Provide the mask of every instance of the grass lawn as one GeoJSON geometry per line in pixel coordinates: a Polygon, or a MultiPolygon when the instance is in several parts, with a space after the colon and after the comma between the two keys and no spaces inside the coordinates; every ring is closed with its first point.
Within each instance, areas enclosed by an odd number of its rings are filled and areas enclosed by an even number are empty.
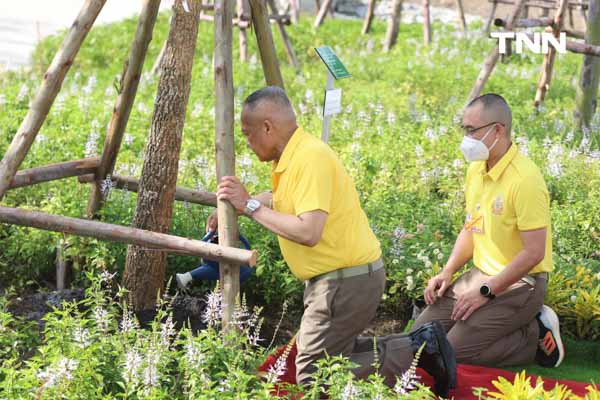
{"type": "Polygon", "coordinates": [[[576,341],[569,339],[565,340],[566,355],[562,364],[557,368],[552,369],[548,368],[544,368],[537,365],[533,365],[522,367],[506,368],[515,372],[519,372],[524,369],[530,374],[540,375],[544,377],[559,379],[566,379],[584,382],[590,382],[600,384],[600,341],[576,341]]]}

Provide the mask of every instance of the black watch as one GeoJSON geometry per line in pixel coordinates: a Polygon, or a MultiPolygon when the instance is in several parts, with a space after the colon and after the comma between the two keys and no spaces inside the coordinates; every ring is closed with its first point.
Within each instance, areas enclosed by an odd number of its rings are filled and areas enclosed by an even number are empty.
{"type": "Polygon", "coordinates": [[[491,288],[489,287],[487,283],[484,283],[480,288],[480,294],[483,296],[492,300],[496,297],[492,292],[491,288]]]}

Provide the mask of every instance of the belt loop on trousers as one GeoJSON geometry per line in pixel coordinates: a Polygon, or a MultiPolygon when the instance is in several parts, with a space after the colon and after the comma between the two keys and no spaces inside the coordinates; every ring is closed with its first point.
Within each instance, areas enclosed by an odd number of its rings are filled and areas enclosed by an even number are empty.
{"type": "Polygon", "coordinates": [[[369,263],[368,266],[368,273],[370,277],[373,275],[373,267],[372,263],[369,263]]]}
{"type": "Polygon", "coordinates": [[[338,269],[337,272],[337,276],[338,280],[342,280],[344,277],[343,271],[342,269],[338,269]]]}

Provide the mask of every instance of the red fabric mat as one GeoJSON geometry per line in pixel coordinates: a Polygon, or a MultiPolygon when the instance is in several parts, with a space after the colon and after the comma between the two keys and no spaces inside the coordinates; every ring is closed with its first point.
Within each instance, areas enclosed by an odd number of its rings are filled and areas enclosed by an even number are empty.
{"type": "MultiPolygon", "coordinates": [[[[496,380],[501,376],[512,382],[516,374],[512,372],[499,369],[462,364],[458,364],[457,369],[457,387],[450,392],[450,397],[459,400],[477,400],[477,397],[473,395],[473,388],[481,387],[491,389],[495,391],[492,381],[496,380]]],[[[575,395],[584,396],[587,392],[586,388],[592,384],[566,380],[557,380],[548,378],[544,378],[544,388],[550,390],[557,384],[561,384],[567,386],[575,395]]],[[[290,345],[289,352],[286,361],[286,366],[285,373],[279,378],[279,382],[292,384],[296,384],[295,373],[296,375],[295,360],[297,352],[295,343],[290,345]]],[[[268,372],[269,368],[274,365],[277,360],[284,352],[287,346],[283,346],[277,350],[274,354],[269,356],[266,360],[258,369],[263,372],[268,372]]],[[[429,386],[433,386],[433,380],[423,369],[418,369],[417,375],[419,375],[423,383],[429,386]]],[[[527,375],[532,377],[531,382],[534,386],[537,380],[537,375],[527,375]]],[[[282,396],[286,394],[283,390],[277,393],[282,396]]],[[[600,386],[596,386],[599,391],[600,386]]]]}

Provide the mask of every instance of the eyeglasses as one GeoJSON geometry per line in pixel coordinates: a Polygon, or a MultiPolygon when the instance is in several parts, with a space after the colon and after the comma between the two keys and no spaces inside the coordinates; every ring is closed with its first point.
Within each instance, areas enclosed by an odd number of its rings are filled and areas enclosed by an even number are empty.
{"type": "Polygon", "coordinates": [[[505,126],[503,123],[499,122],[492,122],[487,124],[476,128],[468,129],[465,127],[461,127],[464,132],[464,135],[470,137],[477,131],[483,128],[485,128],[495,124],[499,124],[503,126],[504,127],[505,126]]]}

